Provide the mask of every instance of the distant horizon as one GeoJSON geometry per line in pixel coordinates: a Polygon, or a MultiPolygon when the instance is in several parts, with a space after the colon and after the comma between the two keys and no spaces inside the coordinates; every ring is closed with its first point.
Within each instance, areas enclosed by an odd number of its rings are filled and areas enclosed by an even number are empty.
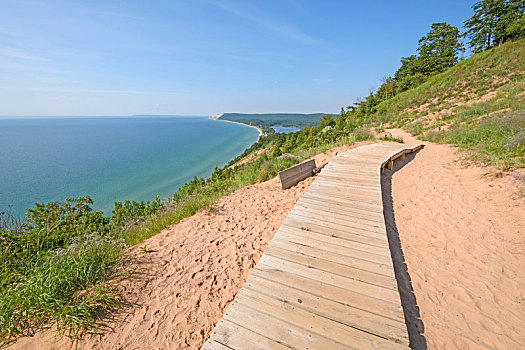
{"type": "MultiPolygon", "coordinates": [[[[209,117],[215,114],[203,115],[194,114],[196,115],[175,114],[140,114],[118,115],[67,115],[62,115],[0,115],[0,119],[11,118],[66,118],[70,117],[73,118],[77,117],[82,118],[87,118],[91,117],[98,118],[102,118],[106,117],[113,118],[117,117],[121,118],[130,117],[146,117],[150,116],[167,117],[209,117]]],[[[296,112],[266,112],[256,113],[234,112],[222,112],[217,114],[223,114],[227,113],[242,114],[256,115],[273,114],[297,114],[301,115],[316,114],[328,114],[335,115],[338,113],[322,112],[310,112],[306,113],[296,112]]]]}
{"type": "Polygon", "coordinates": [[[428,33],[432,23],[447,22],[458,27],[471,15],[473,1],[446,0],[421,2],[414,0],[390,2],[344,2],[333,0],[310,2],[302,0],[270,0],[262,2],[246,0],[144,1],[109,2],[97,0],[87,2],[41,1],[32,0],[18,1],[0,0],[0,114],[7,116],[98,116],[148,114],[161,115],[210,115],[223,111],[240,110],[244,113],[313,113],[308,111],[337,111],[365,97],[379,86],[383,77],[392,75],[400,65],[400,59],[415,54],[420,38],[428,33]]]}

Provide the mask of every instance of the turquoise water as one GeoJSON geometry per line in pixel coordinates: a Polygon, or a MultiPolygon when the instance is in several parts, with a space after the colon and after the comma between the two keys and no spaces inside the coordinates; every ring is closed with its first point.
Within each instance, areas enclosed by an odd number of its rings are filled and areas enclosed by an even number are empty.
{"type": "Polygon", "coordinates": [[[68,118],[24,118],[0,119],[0,212],[10,206],[17,215],[23,215],[26,208],[32,207],[34,202],[47,202],[88,195],[94,199],[94,207],[110,215],[114,201],[132,200],[152,200],[158,194],[163,200],[171,197],[176,189],[194,176],[203,177],[210,175],[216,164],[220,167],[241,153],[257,139],[258,132],[253,128],[222,121],[210,120],[205,117],[72,117],[68,118]]]}
{"type": "Polygon", "coordinates": [[[287,133],[285,134],[296,132],[300,130],[299,128],[293,127],[276,126],[272,126],[272,130],[273,128],[276,133],[287,133]]]}

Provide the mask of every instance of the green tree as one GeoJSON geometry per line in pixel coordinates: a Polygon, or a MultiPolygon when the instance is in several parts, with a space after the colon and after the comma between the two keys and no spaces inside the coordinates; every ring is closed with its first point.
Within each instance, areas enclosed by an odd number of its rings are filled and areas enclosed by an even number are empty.
{"type": "Polygon", "coordinates": [[[344,127],[345,122],[346,118],[346,113],[343,107],[341,107],[341,111],[339,115],[336,117],[335,124],[335,129],[338,130],[342,130],[344,127]]]}
{"type": "Polygon", "coordinates": [[[474,12],[473,16],[464,22],[466,28],[468,28],[466,33],[470,41],[470,46],[474,52],[478,52],[483,51],[495,45],[501,44],[512,37],[509,33],[509,28],[525,14],[525,0],[480,0],[472,6],[474,12]]]}
{"type": "Polygon", "coordinates": [[[525,0],[507,0],[504,4],[504,10],[502,15],[496,24],[494,31],[494,45],[500,45],[507,40],[512,39],[512,35],[509,35],[509,28],[515,26],[515,23],[520,21],[520,19],[524,16],[525,12],[525,0]]]}
{"type": "Polygon", "coordinates": [[[513,22],[506,28],[506,32],[509,39],[516,39],[525,38],[525,15],[523,15],[520,19],[513,22]]]}
{"type": "Polygon", "coordinates": [[[316,131],[320,131],[329,126],[332,127],[335,125],[335,122],[332,116],[333,115],[323,115],[321,118],[319,123],[317,127],[316,126],[316,131]]]}
{"type": "Polygon", "coordinates": [[[401,62],[401,66],[394,75],[394,79],[397,83],[398,91],[401,92],[417,86],[426,80],[426,76],[423,72],[423,70],[421,62],[416,55],[412,55],[407,57],[402,57],[401,62]]]}
{"type": "Polygon", "coordinates": [[[419,40],[419,46],[417,50],[419,54],[418,61],[418,68],[420,72],[428,76],[432,74],[442,72],[456,64],[458,60],[458,51],[461,46],[459,42],[459,30],[454,26],[444,23],[433,23],[428,34],[419,40]]]}

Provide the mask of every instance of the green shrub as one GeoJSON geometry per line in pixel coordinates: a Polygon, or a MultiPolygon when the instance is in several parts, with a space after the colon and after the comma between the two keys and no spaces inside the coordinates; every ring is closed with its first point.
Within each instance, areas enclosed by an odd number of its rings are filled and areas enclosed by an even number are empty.
{"type": "Polygon", "coordinates": [[[123,250],[126,245],[122,241],[98,234],[87,234],[77,237],[66,247],[49,251],[45,254],[39,254],[32,265],[24,271],[24,278],[16,283],[4,284],[0,288],[0,342],[7,342],[17,334],[22,334],[27,330],[42,327],[50,320],[56,321],[59,329],[71,336],[77,336],[80,331],[96,326],[96,317],[102,311],[106,311],[117,306],[120,299],[112,293],[106,282],[114,276],[123,250]]]}

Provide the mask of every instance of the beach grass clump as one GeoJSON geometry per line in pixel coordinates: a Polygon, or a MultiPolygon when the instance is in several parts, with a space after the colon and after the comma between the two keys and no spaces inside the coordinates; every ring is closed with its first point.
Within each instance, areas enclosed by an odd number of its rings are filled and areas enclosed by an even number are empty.
{"type": "Polygon", "coordinates": [[[7,343],[17,336],[43,327],[50,322],[55,322],[58,329],[68,336],[77,337],[81,332],[97,326],[97,318],[100,313],[118,306],[120,298],[115,295],[108,283],[116,274],[125,246],[124,241],[111,233],[108,219],[103,217],[102,213],[90,210],[91,200],[88,196],[77,199],[69,199],[62,203],[35,204],[35,208],[28,210],[25,222],[17,226],[4,226],[0,232],[0,268],[1,272],[0,293],[0,343],[7,343]]]}

